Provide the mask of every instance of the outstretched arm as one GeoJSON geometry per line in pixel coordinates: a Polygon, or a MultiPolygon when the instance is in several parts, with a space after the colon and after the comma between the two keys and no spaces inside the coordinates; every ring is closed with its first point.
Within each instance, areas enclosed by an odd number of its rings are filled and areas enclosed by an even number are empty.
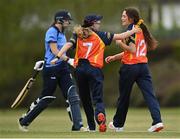
{"type": "MultiPolygon", "coordinates": [[[[57,56],[59,51],[57,47],[57,43],[50,43],[50,48],[52,52],[55,56],[57,56]]],[[[67,56],[63,55],[62,58],[65,62],[68,58],[67,56]]]]}
{"type": "Polygon", "coordinates": [[[113,40],[121,40],[126,38],[129,37],[135,33],[141,32],[141,29],[137,27],[134,27],[132,30],[124,32],[125,33],[115,34],[114,35],[113,40]]]}
{"type": "Polygon", "coordinates": [[[60,58],[61,58],[65,61],[69,60],[68,59],[68,57],[67,56],[63,56],[64,53],[74,45],[70,42],[68,42],[60,49],[62,50],[58,51],[57,55],[56,53],[56,58],[51,61],[51,64],[55,64],[58,60],[60,58]]]}
{"type": "Polygon", "coordinates": [[[68,42],[61,48],[62,49],[58,52],[57,57],[61,58],[64,53],[74,45],[70,42],[68,42]]]}
{"type": "Polygon", "coordinates": [[[111,56],[109,56],[105,58],[105,62],[108,63],[112,62],[116,60],[121,60],[121,59],[124,54],[124,52],[122,52],[111,56]]]}

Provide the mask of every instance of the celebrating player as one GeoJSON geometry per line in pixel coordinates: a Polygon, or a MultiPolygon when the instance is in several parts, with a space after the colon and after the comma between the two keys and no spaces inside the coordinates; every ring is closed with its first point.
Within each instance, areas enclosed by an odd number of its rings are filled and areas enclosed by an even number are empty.
{"type": "Polygon", "coordinates": [[[108,64],[109,63],[116,60],[121,60],[122,64],[122,66],[119,73],[120,73],[119,82],[119,91],[120,95],[118,99],[118,104],[117,109],[112,122],[109,123],[109,128],[110,128],[118,132],[123,131],[124,123],[125,125],[126,116],[128,111],[130,94],[134,83],[136,82],[139,87],[141,90],[145,100],[147,104],[153,120],[152,125],[148,130],[150,132],[157,132],[163,129],[163,124],[161,119],[160,108],[153,89],[151,76],[149,71],[148,64],[147,65],[148,60],[146,55],[148,50],[154,50],[157,46],[157,41],[156,41],[148,30],[144,22],[140,17],[137,9],[133,8],[127,8],[123,11],[121,19],[122,21],[122,25],[127,27],[127,30],[130,30],[136,26],[138,26],[142,29],[141,33],[134,34],[128,38],[122,41],[117,41],[118,45],[125,51],[123,52],[112,56],[108,56],[105,60],[108,64]]]}

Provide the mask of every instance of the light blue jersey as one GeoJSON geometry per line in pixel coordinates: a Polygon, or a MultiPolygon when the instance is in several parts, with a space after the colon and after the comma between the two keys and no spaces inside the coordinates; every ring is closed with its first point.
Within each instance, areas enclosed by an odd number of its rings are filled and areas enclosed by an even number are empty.
{"type": "Polygon", "coordinates": [[[64,33],[60,32],[58,28],[56,26],[52,26],[47,30],[45,38],[45,65],[46,67],[50,67],[59,65],[62,61],[60,58],[59,60],[55,65],[51,65],[50,61],[54,59],[55,57],[55,56],[52,52],[50,48],[50,43],[57,43],[57,48],[60,50],[66,42],[67,41],[64,33]]]}

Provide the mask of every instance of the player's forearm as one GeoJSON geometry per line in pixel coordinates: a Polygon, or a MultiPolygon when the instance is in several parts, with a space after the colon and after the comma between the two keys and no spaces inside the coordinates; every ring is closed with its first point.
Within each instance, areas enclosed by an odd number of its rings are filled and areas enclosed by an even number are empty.
{"type": "Polygon", "coordinates": [[[136,32],[134,30],[130,30],[132,31],[128,31],[120,34],[114,34],[114,38],[112,39],[117,40],[121,40],[126,38],[130,36],[136,32]]]}
{"type": "Polygon", "coordinates": [[[121,40],[129,37],[135,33],[137,33],[141,31],[141,29],[136,27],[135,26],[132,30],[124,32],[125,33],[118,34],[114,34],[113,40],[121,40]]]}
{"type": "Polygon", "coordinates": [[[68,43],[65,44],[58,53],[57,56],[58,57],[63,59],[64,58],[68,58],[62,55],[66,52],[66,51],[72,47],[72,44],[68,42],[68,43]],[[63,57],[62,58],[62,56],[63,56],[63,57]]]}
{"type": "Polygon", "coordinates": [[[57,47],[57,43],[50,43],[50,48],[52,52],[55,56],[57,55],[59,51],[57,47]]]}
{"type": "Polygon", "coordinates": [[[118,43],[120,47],[124,50],[128,51],[132,53],[135,53],[136,51],[136,47],[135,46],[131,46],[127,45],[121,41],[118,42],[118,43]]]}
{"type": "Polygon", "coordinates": [[[68,61],[69,57],[65,55],[62,55],[61,58],[63,61],[68,61]]]}
{"type": "Polygon", "coordinates": [[[124,52],[120,52],[122,53],[119,53],[115,55],[114,56],[114,60],[120,60],[124,54],[124,52]]]}

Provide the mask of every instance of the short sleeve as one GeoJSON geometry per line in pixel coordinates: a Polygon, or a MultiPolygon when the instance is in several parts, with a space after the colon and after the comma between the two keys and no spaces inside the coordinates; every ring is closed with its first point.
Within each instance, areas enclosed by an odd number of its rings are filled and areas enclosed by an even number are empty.
{"type": "Polygon", "coordinates": [[[114,36],[114,34],[109,32],[104,32],[98,31],[100,32],[96,32],[97,34],[102,40],[106,46],[111,44],[112,40],[114,36]]]}
{"type": "Polygon", "coordinates": [[[48,28],[50,29],[46,32],[45,41],[49,43],[54,42],[56,43],[58,38],[58,31],[57,30],[53,28],[48,28]]]}
{"type": "MultiPolygon", "coordinates": [[[[125,40],[127,40],[126,43],[128,46],[130,43],[134,43],[135,45],[135,34],[132,35],[125,40]]],[[[127,29],[127,31],[129,31],[133,29],[134,25],[135,24],[130,24],[127,29]]]]}
{"type": "Polygon", "coordinates": [[[70,38],[69,42],[70,42],[74,45],[71,47],[76,48],[77,40],[77,34],[73,33],[72,37],[70,38]]]}

